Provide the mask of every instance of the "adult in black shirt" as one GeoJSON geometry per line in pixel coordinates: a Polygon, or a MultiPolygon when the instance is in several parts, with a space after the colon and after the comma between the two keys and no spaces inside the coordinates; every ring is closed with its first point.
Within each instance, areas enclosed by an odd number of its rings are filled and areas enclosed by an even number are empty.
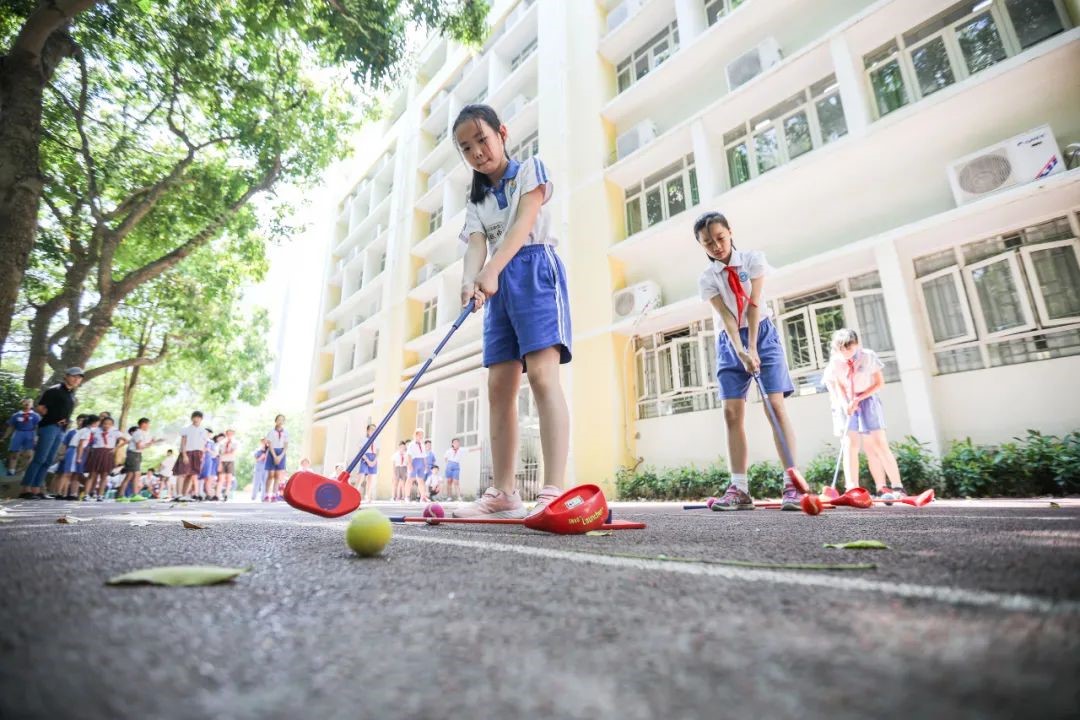
{"type": "Polygon", "coordinates": [[[19,497],[23,499],[44,499],[43,488],[48,469],[55,459],[65,429],[68,423],[75,404],[74,390],[82,383],[84,375],[82,368],[74,367],[67,369],[62,382],[46,390],[37,401],[37,410],[42,418],[37,430],[37,439],[34,456],[24,475],[22,490],[19,497]]]}

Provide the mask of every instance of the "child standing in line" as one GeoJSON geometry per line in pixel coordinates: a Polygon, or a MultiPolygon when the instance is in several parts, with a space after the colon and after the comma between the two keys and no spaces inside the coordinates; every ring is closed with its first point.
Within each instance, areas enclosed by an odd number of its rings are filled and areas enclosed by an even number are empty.
{"type": "MultiPolygon", "coordinates": [[[[708,212],[698,218],[693,227],[694,236],[706,253],[710,263],[699,279],[700,297],[712,305],[715,325],[718,329],[716,359],[720,398],[723,404],[732,481],[724,494],[711,508],[716,511],[749,510],[755,508],[747,486],[748,446],[745,428],[746,399],[754,375],[760,376],[768,399],[782,428],[792,455],[795,456],[795,436],[783,400],[794,391],[781,342],[764,299],[765,277],[769,268],[763,252],[736,250],[728,220],[719,212],[708,212]]],[[[785,475],[781,509],[799,511],[802,494],[785,475]]],[[[774,440],[782,464],[787,465],[779,439],[774,430],[774,440]]]]}
{"type": "Polygon", "coordinates": [[[401,441],[398,446],[398,450],[394,454],[392,462],[394,475],[393,481],[392,496],[392,501],[404,501],[405,497],[405,491],[408,474],[409,464],[409,459],[407,451],[407,441],[401,441]]]}
{"type": "Polygon", "coordinates": [[[180,434],[181,441],[178,464],[181,468],[179,475],[180,496],[174,499],[189,499],[196,495],[199,474],[202,470],[204,449],[208,434],[207,429],[202,427],[203,415],[202,411],[194,411],[191,415],[191,424],[181,429],[180,434]]]}
{"type": "Polygon", "coordinates": [[[834,429],[841,440],[846,459],[844,468],[845,488],[849,490],[859,486],[859,441],[861,437],[874,482],[880,496],[884,499],[895,499],[906,496],[901,480],[898,464],[888,444],[883,406],[877,393],[884,387],[883,363],[875,352],[862,346],[856,331],[842,327],[833,334],[831,355],[823,379],[830,392],[833,408],[834,429]]]}
{"type": "Polygon", "coordinates": [[[279,484],[284,480],[286,465],[286,454],[288,443],[288,434],[284,427],[285,421],[285,415],[279,414],[275,417],[275,426],[265,437],[268,444],[268,452],[266,461],[267,477],[267,502],[277,502],[279,484]]]}
{"type": "Polygon", "coordinates": [[[149,429],[150,422],[148,418],[143,417],[138,420],[137,425],[129,434],[130,438],[127,449],[123,471],[125,475],[117,493],[118,497],[122,497],[130,483],[133,488],[133,492],[138,493],[138,481],[141,475],[142,454],[144,449],[160,442],[160,440],[153,437],[149,429]]]}
{"type": "Polygon", "coordinates": [[[99,426],[91,432],[89,443],[91,449],[86,469],[89,478],[87,485],[87,499],[93,497],[99,502],[103,500],[109,476],[115,467],[115,457],[117,448],[124,446],[128,443],[127,436],[113,426],[113,420],[110,416],[102,419],[99,426]]]}
{"type": "Polygon", "coordinates": [[[162,479],[162,483],[170,499],[176,496],[176,487],[174,474],[174,470],[177,458],[174,451],[170,448],[161,462],[158,469],[159,474],[162,479]]]}
{"type": "Polygon", "coordinates": [[[227,429],[220,443],[219,467],[219,484],[220,494],[223,500],[227,501],[230,494],[234,490],[235,476],[235,465],[238,448],[238,443],[234,436],[236,432],[232,429],[227,429]]]}
{"type": "Polygon", "coordinates": [[[41,416],[33,409],[33,401],[30,397],[21,402],[21,410],[15,413],[9,418],[5,432],[5,439],[10,433],[9,455],[7,472],[9,476],[15,476],[20,460],[24,460],[22,464],[24,469],[29,463],[34,451],[36,442],[36,430],[41,420],[41,416]]]}
{"type": "Polygon", "coordinates": [[[404,489],[403,500],[407,501],[411,500],[412,486],[416,484],[419,500],[429,502],[426,492],[427,463],[423,440],[424,436],[424,430],[419,428],[414,433],[414,441],[408,444],[409,469],[408,480],[404,489]]]}
{"type": "Polygon", "coordinates": [[[252,500],[257,501],[261,500],[265,502],[266,494],[266,478],[268,473],[267,469],[268,443],[265,438],[259,440],[259,445],[254,452],[254,465],[252,491],[252,500]]]}
{"type": "Polygon", "coordinates": [[[62,438],[61,445],[63,449],[63,454],[59,470],[57,474],[58,479],[56,487],[55,498],[59,500],[78,500],[77,495],[71,491],[78,488],[78,482],[74,478],[78,468],[78,438],[85,425],[86,415],[81,413],[76,419],[76,427],[67,430],[62,438]]]}
{"type": "Polygon", "coordinates": [[[75,439],[77,451],[76,456],[76,473],[84,477],[81,499],[88,499],[89,486],[88,485],[87,468],[90,452],[92,448],[91,441],[93,433],[100,425],[100,416],[91,413],[85,419],[85,426],[77,435],[75,439]]]}
{"type": "MultiPolygon", "coordinates": [[[[362,458],[360,462],[359,483],[364,502],[374,502],[376,494],[375,490],[376,478],[378,470],[377,458],[378,454],[378,443],[374,442],[362,458]]],[[[373,424],[368,424],[366,430],[366,438],[370,438],[377,427],[373,424]]]]}
{"type": "Polygon", "coordinates": [[[445,454],[446,469],[445,470],[445,477],[447,485],[447,500],[453,500],[455,497],[459,502],[462,500],[460,486],[460,459],[461,451],[459,438],[453,438],[450,447],[445,454]]]}
{"type": "Polygon", "coordinates": [[[428,475],[437,462],[437,458],[432,446],[432,441],[429,439],[424,441],[426,470],[425,475],[425,482],[428,475]]]}
{"type": "Polygon", "coordinates": [[[527,514],[516,486],[516,458],[518,447],[517,399],[522,373],[526,373],[539,410],[545,482],[532,512],[537,513],[563,492],[569,444],[569,410],[560,384],[559,365],[571,362],[571,325],[565,268],[553,249],[557,246],[547,205],[554,191],[544,164],[536,155],[520,162],[507,154],[508,129],[488,105],[466,105],[459,113],[451,129],[457,146],[473,173],[461,238],[467,244],[461,292],[463,306],[474,300],[476,311],[486,304],[483,332],[483,364],[488,370],[488,389],[494,483],[477,501],[455,509],[454,517],[524,518],[527,514]]]}

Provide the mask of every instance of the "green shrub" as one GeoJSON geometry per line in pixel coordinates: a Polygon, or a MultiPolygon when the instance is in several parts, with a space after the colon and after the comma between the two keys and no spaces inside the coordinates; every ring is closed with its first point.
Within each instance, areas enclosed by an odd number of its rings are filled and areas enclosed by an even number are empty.
{"type": "MultiPolygon", "coordinates": [[[[830,444],[803,468],[804,476],[814,492],[820,493],[825,486],[831,485],[836,465],[839,449],[834,447],[830,444]]],[[[868,460],[864,453],[860,453],[859,462],[859,471],[860,485],[872,491],[874,490],[874,485],[869,472],[868,460]]],[[[845,485],[843,477],[843,468],[841,467],[837,482],[837,486],[842,492],[845,485]]]]}
{"type": "Polygon", "coordinates": [[[694,500],[722,493],[730,481],[730,474],[723,463],[716,463],[703,469],[692,466],[682,466],[657,470],[651,467],[647,467],[634,471],[628,468],[621,468],[616,475],[616,493],[619,499],[630,500],[634,499],[651,500],[694,500]]]}
{"type": "Polygon", "coordinates": [[[749,491],[754,498],[778,498],[782,495],[784,483],[784,471],[776,461],[762,461],[750,465],[747,472],[749,491]]]}
{"type": "Polygon", "coordinates": [[[906,436],[903,441],[893,442],[891,446],[899,467],[901,480],[906,491],[910,494],[917,494],[931,488],[935,489],[935,494],[942,493],[941,481],[942,482],[940,465],[937,459],[924,443],[920,443],[914,436],[906,436]]]}
{"type": "Polygon", "coordinates": [[[1023,445],[1013,449],[1017,456],[1013,464],[1023,473],[1028,492],[1024,494],[1067,494],[1080,492],[1080,432],[1075,431],[1067,434],[1062,438],[1051,435],[1046,435],[1034,430],[1028,430],[1026,438],[1018,439],[1023,445]]]}

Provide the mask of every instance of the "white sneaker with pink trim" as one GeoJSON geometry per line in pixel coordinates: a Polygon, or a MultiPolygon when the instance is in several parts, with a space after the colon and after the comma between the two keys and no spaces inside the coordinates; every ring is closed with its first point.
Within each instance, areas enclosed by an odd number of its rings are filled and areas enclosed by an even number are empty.
{"type": "Polygon", "coordinates": [[[519,494],[516,490],[511,494],[507,494],[493,487],[489,487],[479,499],[456,509],[452,513],[453,518],[487,518],[498,519],[502,518],[515,519],[523,519],[526,515],[526,511],[519,494]]]}
{"type": "Polygon", "coordinates": [[[541,512],[543,508],[563,494],[564,491],[554,486],[548,485],[543,488],[538,495],[536,503],[529,512],[527,516],[532,516],[541,512]]]}

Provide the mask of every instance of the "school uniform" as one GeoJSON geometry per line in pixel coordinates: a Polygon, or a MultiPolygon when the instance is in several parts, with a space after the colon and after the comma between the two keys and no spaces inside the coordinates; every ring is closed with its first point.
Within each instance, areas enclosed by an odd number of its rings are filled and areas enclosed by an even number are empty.
{"type": "Polygon", "coordinates": [[[422,443],[414,441],[407,446],[407,451],[410,463],[409,468],[409,479],[415,478],[422,480],[426,477],[427,471],[427,465],[426,454],[423,448],[422,443]]]}
{"type": "Polygon", "coordinates": [[[378,470],[377,459],[378,448],[377,443],[373,443],[361,459],[359,471],[361,475],[376,475],[378,470]]]}
{"type": "Polygon", "coordinates": [[[9,444],[9,452],[15,453],[33,450],[35,448],[36,430],[41,420],[41,416],[37,412],[31,411],[20,411],[14,414],[9,418],[8,423],[13,429],[9,444]]]}
{"type": "Polygon", "coordinates": [[[75,473],[78,466],[77,459],[77,443],[76,438],[80,431],[77,429],[70,429],[62,436],[61,445],[63,449],[63,456],[61,462],[59,471],[61,474],[66,473],[75,473]]]}
{"type": "MultiPolygon", "coordinates": [[[[723,318],[713,306],[714,324],[717,331],[716,373],[719,385],[718,394],[721,400],[745,399],[753,379],[738,356],[738,350],[748,347],[748,308],[754,304],[751,298],[752,280],[767,275],[769,268],[763,252],[733,250],[728,264],[713,260],[699,277],[700,298],[711,304],[712,298],[719,296],[727,309],[736,318],[740,337],[734,340],[728,337],[723,318]]],[[[786,397],[795,391],[787,366],[786,358],[779,334],[772,321],[768,307],[763,300],[759,309],[760,315],[756,350],[761,362],[759,374],[767,394],[781,393],[786,397]]]]}
{"type": "Polygon", "coordinates": [[[217,466],[216,464],[217,454],[216,446],[213,441],[208,439],[204,446],[203,461],[199,471],[199,479],[208,479],[217,475],[217,466]]]}
{"type": "Polygon", "coordinates": [[[235,465],[236,457],[239,445],[236,439],[225,437],[219,445],[220,451],[219,462],[220,460],[220,473],[233,475],[235,470],[235,465]]]}
{"type": "Polygon", "coordinates": [[[99,427],[92,430],[89,441],[89,457],[86,464],[86,473],[91,474],[110,474],[116,466],[115,451],[119,440],[127,435],[113,427],[107,431],[99,427]]]}
{"type": "Polygon", "coordinates": [[[167,479],[172,477],[175,465],[176,465],[177,459],[175,455],[171,456],[167,455],[162,460],[157,471],[161,477],[167,479]]]}
{"type": "Polygon", "coordinates": [[[185,447],[184,457],[177,462],[183,469],[177,474],[186,476],[200,473],[203,465],[204,450],[208,435],[206,429],[192,424],[181,429],[180,435],[185,447]]]}
{"type": "Polygon", "coordinates": [[[429,475],[430,476],[432,469],[437,463],[437,457],[433,451],[428,451],[425,455],[426,470],[425,471],[425,481],[429,475]]]}
{"type": "MultiPolygon", "coordinates": [[[[849,398],[853,398],[868,389],[873,383],[875,374],[883,369],[884,365],[875,351],[861,348],[847,361],[838,352],[832,355],[822,378],[828,384],[845,387],[849,398]]],[[[853,415],[848,420],[847,429],[863,434],[886,429],[883,405],[877,392],[860,402],[853,415]]],[[[833,397],[833,408],[834,434],[841,437],[844,433],[847,404],[837,392],[833,397]]]]}
{"type": "Polygon", "coordinates": [[[142,452],[139,443],[152,441],[152,435],[148,432],[141,429],[136,429],[131,435],[126,454],[123,472],[128,473],[141,472],[142,452]]]}
{"type": "Polygon", "coordinates": [[[265,437],[273,451],[267,453],[266,464],[267,471],[284,471],[286,468],[286,457],[285,450],[288,439],[288,432],[283,428],[279,430],[275,428],[270,431],[265,437]],[[279,453],[280,459],[275,461],[274,457],[274,453],[279,453]]]}
{"type": "Polygon", "coordinates": [[[407,452],[399,451],[394,454],[392,462],[395,480],[403,481],[407,479],[407,475],[409,463],[409,458],[407,452]]]}
{"type": "Polygon", "coordinates": [[[451,448],[446,451],[444,456],[445,462],[445,470],[444,477],[448,480],[460,480],[460,457],[462,452],[461,448],[456,449],[451,448]]]}
{"type": "Polygon", "coordinates": [[[94,428],[86,427],[77,430],[72,442],[76,451],[76,459],[74,472],[80,474],[85,474],[91,448],[90,443],[91,434],[94,428]],[[78,457],[79,453],[79,447],[85,443],[81,459],[78,457]]]}
{"type": "Polygon", "coordinates": [[[260,447],[253,452],[254,460],[253,487],[252,494],[252,499],[256,500],[265,493],[266,480],[267,476],[266,459],[269,453],[260,447]]]}
{"type": "Polygon", "coordinates": [[[478,233],[486,238],[490,257],[502,244],[517,215],[521,197],[539,187],[544,188],[543,204],[524,244],[500,273],[498,291],[486,301],[483,330],[483,363],[485,367],[512,360],[520,361],[525,372],[526,354],[550,347],[559,347],[561,363],[570,363],[572,338],[566,273],[564,265],[554,249],[558,242],[551,232],[552,224],[547,204],[553,194],[553,185],[542,162],[535,156],[521,162],[511,159],[499,183],[489,188],[480,204],[467,201],[465,225],[460,235],[461,241],[468,243],[471,235],[478,233]]]}

